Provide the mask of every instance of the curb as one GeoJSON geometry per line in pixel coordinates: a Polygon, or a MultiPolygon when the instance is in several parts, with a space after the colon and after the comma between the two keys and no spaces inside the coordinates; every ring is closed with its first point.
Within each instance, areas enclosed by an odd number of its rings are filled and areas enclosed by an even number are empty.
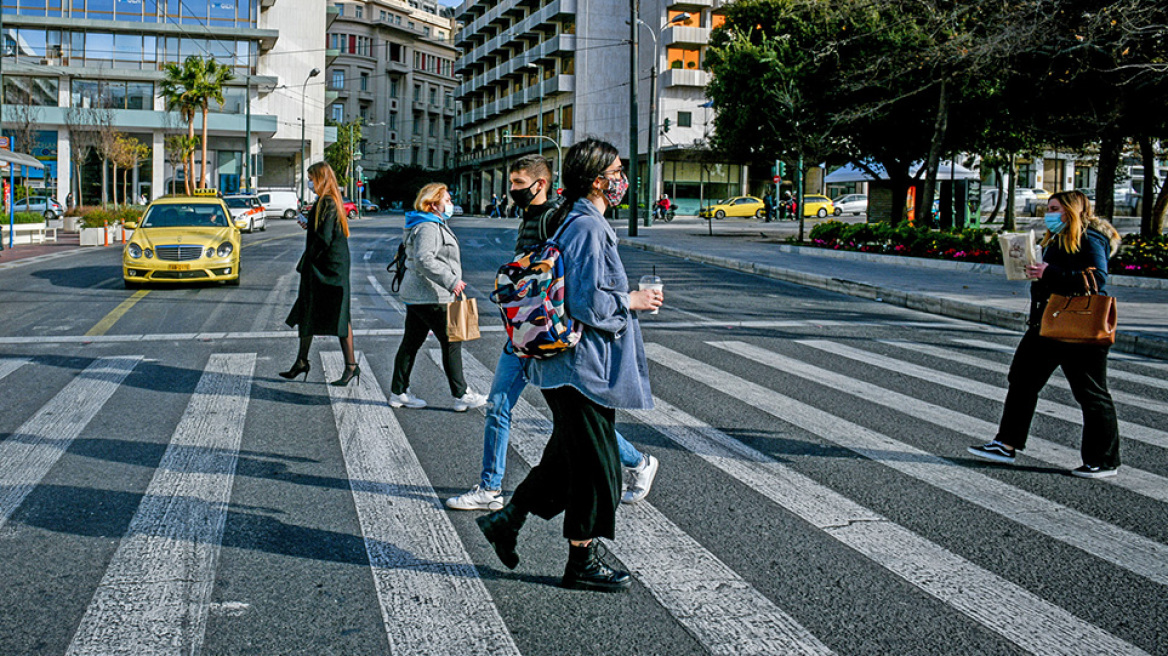
{"type": "MultiPolygon", "coordinates": [[[[697,253],[678,248],[619,238],[620,245],[662,254],[805,286],[881,302],[923,312],[1024,332],[1029,313],[982,306],[973,303],[934,296],[918,292],[909,292],[879,285],[810,273],[769,265],[697,253]]],[[[1168,360],[1168,340],[1119,329],[1114,349],[1122,352],[1168,360]]]]}

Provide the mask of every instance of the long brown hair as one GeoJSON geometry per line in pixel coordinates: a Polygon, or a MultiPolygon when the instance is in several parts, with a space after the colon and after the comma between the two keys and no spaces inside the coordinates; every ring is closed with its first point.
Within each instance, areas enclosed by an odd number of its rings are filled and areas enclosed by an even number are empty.
{"type": "Polygon", "coordinates": [[[1051,200],[1057,200],[1063,208],[1062,217],[1064,228],[1056,235],[1047,230],[1041,243],[1044,247],[1052,241],[1057,241],[1061,249],[1068,253],[1075,253],[1079,251],[1082,238],[1093,216],[1090,200],[1085,194],[1077,190],[1068,190],[1052,194],[1051,200]]]}
{"type": "MultiPolygon", "coordinates": [[[[339,224],[345,236],[349,237],[349,228],[342,198],[334,171],[328,163],[323,161],[312,164],[308,169],[308,173],[313,183],[314,189],[318,197],[317,210],[319,210],[320,201],[326,197],[331,198],[335,204],[339,224]]],[[[319,225],[319,211],[314,211],[313,221],[315,227],[319,225]]]]}

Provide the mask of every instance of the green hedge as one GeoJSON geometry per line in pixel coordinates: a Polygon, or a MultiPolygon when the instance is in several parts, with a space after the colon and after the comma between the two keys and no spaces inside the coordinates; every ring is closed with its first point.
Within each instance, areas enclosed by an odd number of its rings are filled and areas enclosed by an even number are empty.
{"type": "Polygon", "coordinates": [[[15,224],[33,224],[46,222],[43,214],[36,212],[16,212],[13,216],[13,220],[15,224]]]}
{"type": "Polygon", "coordinates": [[[88,228],[101,227],[105,225],[128,221],[138,221],[144,212],[144,208],[135,206],[111,206],[105,209],[94,206],[75,208],[74,216],[80,216],[79,223],[81,227],[88,228]]]}
{"type": "Polygon", "coordinates": [[[993,263],[1001,263],[1001,253],[995,231],[986,228],[940,231],[903,225],[895,226],[885,223],[865,223],[853,224],[832,220],[815,225],[809,233],[810,245],[823,248],[895,255],[993,263]]]}

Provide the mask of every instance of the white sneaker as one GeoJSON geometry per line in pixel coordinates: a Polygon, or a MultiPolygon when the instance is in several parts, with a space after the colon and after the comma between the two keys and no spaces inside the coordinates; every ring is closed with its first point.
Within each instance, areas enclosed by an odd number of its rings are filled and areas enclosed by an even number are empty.
{"type": "Polygon", "coordinates": [[[463,396],[455,399],[453,409],[456,412],[464,412],[470,409],[481,407],[485,405],[487,401],[487,397],[483,395],[468,390],[463,396]]]}
{"type": "Polygon", "coordinates": [[[389,403],[391,407],[398,408],[404,407],[411,408],[422,408],[427,406],[427,402],[407,392],[400,394],[391,394],[389,397],[389,403]]]}
{"type": "Polygon", "coordinates": [[[659,460],[652,456],[645,453],[642,463],[636,467],[628,468],[629,481],[628,486],[621,498],[621,502],[627,504],[634,504],[644,499],[650,491],[659,467],[659,460]]]}
{"type": "Polygon", "coordinates": [[[502,509],[504,504],[501,491],[484,489],[480,485],[476,485],[466,493],[446,500],[447,507],[457,510],[488,510],[493,511],[502,509]]]}

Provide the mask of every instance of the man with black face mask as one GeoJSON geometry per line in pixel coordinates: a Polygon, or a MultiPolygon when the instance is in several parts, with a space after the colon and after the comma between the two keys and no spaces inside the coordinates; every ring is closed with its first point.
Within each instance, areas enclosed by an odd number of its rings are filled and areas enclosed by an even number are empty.
{"type": "MultiPolygon", "coordinates": [[[[512,352],[508,341],[504,346],[497,365],[488,399],[484,438],[483,468],[480,482],[466,493],[446,500],[448,508],[462,510],[500,510],[503,506],[502,488],[510,430],[511,412],[527,383],[521,359],[512,352]]],[[[552,174],[549,160],[538,154],[519,158],[510,168],[510,199],[523,211],[515,248],[516,255],[552,237],[560,226],[552,223],[553,216],[562,199],[557,195],[549,196],[552,174]]],[[[620,501],[630,504],[642,500],[649,493],[660,462],[654,457],[640,452],[617,431],[616,435],[622,464],[626,471],[627,486],[620,501]]]]}

